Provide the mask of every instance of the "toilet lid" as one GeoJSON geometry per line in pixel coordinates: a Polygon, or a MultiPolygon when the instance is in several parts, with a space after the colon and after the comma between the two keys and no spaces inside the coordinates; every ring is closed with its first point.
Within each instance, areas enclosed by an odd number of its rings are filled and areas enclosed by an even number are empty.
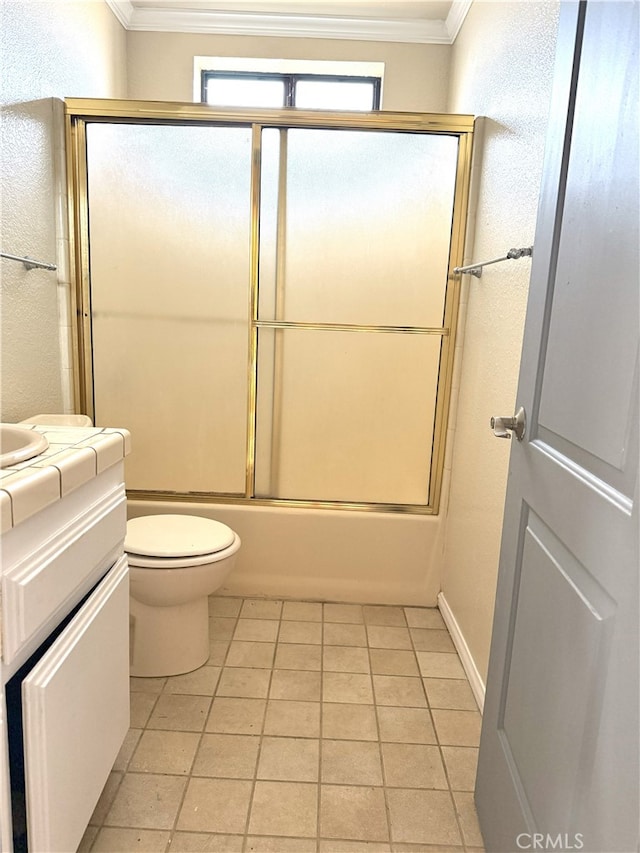
{"type": "Polygon", "coordinates": [[[234,541],[234,532],[227,526],[219,522],[202,517],[186,515],[155,515],[139,517],[128,521],[124,549],[126,553],[159,557],[186,557],[216,553],[229,547],[234,541]]]}

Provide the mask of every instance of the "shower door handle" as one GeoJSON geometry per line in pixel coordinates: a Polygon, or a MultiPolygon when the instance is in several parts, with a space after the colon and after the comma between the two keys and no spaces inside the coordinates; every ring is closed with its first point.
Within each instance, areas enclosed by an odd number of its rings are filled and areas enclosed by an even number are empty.
{"type": "Polygon", "coordinates": [[[492,417],[490,422],[493,432],[496,437],[510,439],[511,437],[510,432],[514,433],[518,441],[522,441],[525,435],[526,429],[526,416],[524,408],[522,406],[513,417],[492,417]]]}

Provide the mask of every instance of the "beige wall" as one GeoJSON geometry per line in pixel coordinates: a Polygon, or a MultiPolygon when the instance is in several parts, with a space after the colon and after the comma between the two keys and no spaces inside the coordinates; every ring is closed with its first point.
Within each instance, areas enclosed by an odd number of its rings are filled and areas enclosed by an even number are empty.
{"type": "MultiPolygon", "coordinates": [[[[481,279],[469,278],[469,294],[452,467],[451,489],[446,527],[442,591],[458,623],[482,678],[486,678],[510,443],[493,437],[488,425],[491,415],[510,415],[514,410],[530,265],[528,259],[487,267],[481,279]]],[[[449,110],[486,116],[479,174],[478,205],[475,214],[475,237],[468,253],[473,260],[497,257],[510,248],[533,244],[557,27],[558,2],[484,2],[475,0],[453,48],[449,110]]]]}
{"type": "Polygon", "coordinates": [[[129,98],[186,101],[193,101],[193,56],[222,56],[295,59],[385,62],[383,105],[384,110],[441,112],[446,108],[450,45],[422,45],[376,42],[233,36],[144,32],[131,31],[127,33],[129,98]]]}
{"type": "MultiPolygon", "coordinates": [[[[2,251],[55,262],[64,257],[64,221],[61,130],[61,104],[55,100],[70,96],[101,97],[123,97],[126,93],[125,32],[102,0],[76,0],[72,2],[39,2],[35,0],[13,0],[0,4],[2,103],[2,251]]],[[[58,273],[35,270],[27,272],[22,265],[2,259],[1,396],[1,420],[14,421],[44,411],[61,411],[68,405],[68,365],[60,349],[65,340],[66,315],[59,318],[59,307],[68,293],[67,275],[63,264],[58,273]]]]}

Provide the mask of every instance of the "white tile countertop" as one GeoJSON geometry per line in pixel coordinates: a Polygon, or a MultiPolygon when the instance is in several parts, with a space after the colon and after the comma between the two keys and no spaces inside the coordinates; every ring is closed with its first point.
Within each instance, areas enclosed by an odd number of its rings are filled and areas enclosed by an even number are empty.
{"type": "Polygon", "coordinates": [[[122,460],[130,451],[130,433],[127,429],[19,424],[23,428],[36,430],[47,438],[49,446],[45,452],[26,461],[0,470],[0,531],[4,533],[49,505],[61,499],[111,466],[122,460]]]}

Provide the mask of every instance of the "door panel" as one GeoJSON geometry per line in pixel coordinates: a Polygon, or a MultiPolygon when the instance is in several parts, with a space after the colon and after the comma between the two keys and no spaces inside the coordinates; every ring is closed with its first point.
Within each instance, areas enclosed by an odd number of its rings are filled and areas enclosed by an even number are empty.
{"type": "Polygon", "coordinates": [[[577,89],[557,263],[542,390],[539,420],[545,427],[616,468],[623,468],[636,377],[631,370],[617,376],[616,365],[636,363],[638,355],[638,289],[633,295],[625,286],[630,271],[638,269],[638,243],[631,238],[623,218],[637,209],[638,140],[637,131],[638,76],[632,62],[617,61],[603,46],[612,44],[621,57],[637,51],[637,11],[632,3],[618,3],[615,15],[606,12],[606,4],[590,4],[582,48],[583,57],[577,89]]]}
{"type": "Polygon", "coordinates": [[[129,726],[129,642],[128,638],[129,604],[128,565],[124,557],[107,576],[23,682],[24,752],[26,783],[28,842],[30,850],[64,853],[77,849],[129,726]]]}
{"type": "Polygon", "coordinates": [[[573,793],[580,780],[583,737],[599,714],[602,685],[598,675],[608,658],[611,621],[616,611],[615,603],[536,514],[530,511],[519,565],[518,598],[525,606],[515,605],[516,619],[508,647],[510,660],[505,680],[506,690],[499,725],[511,754],[520,792],[536,825],[547,821],[560,826],[564,817],[571,809],[573,793]],[[548,769],[555,766],[555,785],[548,785],[548,769]],[[555,602],[552,609],[547,604],[549,597],[555,602]],[[563,756],[557,765],[557,755],[563,756]]]}
{"type": "Polygon", "coordinates": [[[529,414],[528,435],[512,447],[476,793],[478,811],[487,850],[560,849],[626,853],[638,846],[638,529],[638,252],[637,55],[638,3],[567,2],[562,5],[552,106],[536,234],[517,403],[529,414]]]}

